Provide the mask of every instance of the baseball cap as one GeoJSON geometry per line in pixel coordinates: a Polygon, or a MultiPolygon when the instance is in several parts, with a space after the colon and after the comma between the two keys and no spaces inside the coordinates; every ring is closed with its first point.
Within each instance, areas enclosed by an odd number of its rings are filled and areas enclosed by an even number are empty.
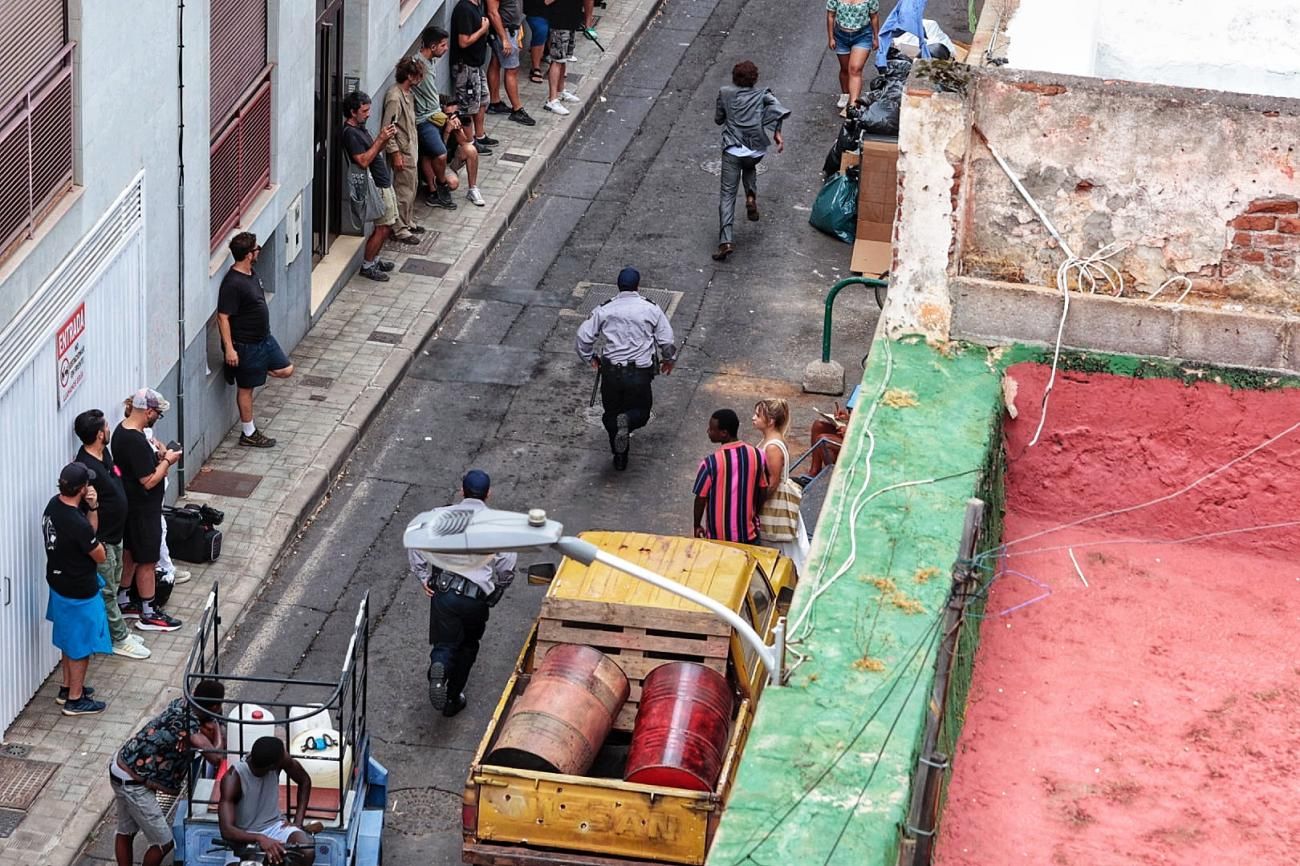
{"type": "Polygon", "coordinates": [[[94,481],[96,476],[93,470],[78,461],[64,465],[59,476],[59,486],[74,489],[82,487],[94,481]]]}
{"type": "Polygon", "coordinates": [[[485,471],[477,469],[470,469],[462,478],[462,490],[465,495],[475,498],[481,498],[489,492],[490,486],[490,477],[485,471]]]}
{"type": "Polygon", "coordinates": [[[617,279],[617,285],[622,290],[636,289],[639,285],[640,279],[639,271],[631,267],[625,267],[619,273],[617,279]]]}
{"type": "Polygon", "coordinates": [[[157,391],[146,388],[138,389],[129,399],[131,407],[135,409],[152,409],[162,412],[170,411],[170,403],[157,391]]]}

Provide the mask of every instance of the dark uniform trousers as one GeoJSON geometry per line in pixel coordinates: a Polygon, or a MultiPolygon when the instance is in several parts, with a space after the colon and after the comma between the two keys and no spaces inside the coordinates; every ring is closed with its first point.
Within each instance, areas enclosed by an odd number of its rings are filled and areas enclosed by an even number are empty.
{"type": "Polygon", "coordinates": [[[452,591],[434,593],[430,601],[429,640],[432,645],[429,663],[441,662],[444,666],[448,682],[448,695],[453,698],[462,693],[479,650],[489,617],[489,606],[483,597],[472,598],[452,591]]]}
{"type": "Polygon", "coordinates": [[[652,382],[655,372],[654,366],[638,367],[633,364],[617,365],[601,360],[601,394],[604,411],[602,418],[603,425],[608,433],[612,450],[617,429],[617,416],[622,413],[627,416],[629,430],[639,429],[648,423],[653,403],[652,382]]]}

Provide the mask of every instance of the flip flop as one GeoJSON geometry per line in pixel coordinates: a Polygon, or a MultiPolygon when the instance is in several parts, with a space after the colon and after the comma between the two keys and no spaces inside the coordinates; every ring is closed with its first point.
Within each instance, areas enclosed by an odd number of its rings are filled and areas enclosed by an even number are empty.
{"type": "Polygon", "coordinates": [[[529,77],[531,82],[540,84],[545,83],[545,81],[541,67],[533,67],[530,72],[529,77]]]}

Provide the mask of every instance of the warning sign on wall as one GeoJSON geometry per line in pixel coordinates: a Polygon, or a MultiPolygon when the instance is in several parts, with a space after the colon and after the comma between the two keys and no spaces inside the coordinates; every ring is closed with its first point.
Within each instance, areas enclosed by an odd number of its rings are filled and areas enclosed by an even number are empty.
{"type": "Polygon", "coordinates": [[[58,388],[58,406],[62,407],[67,400],[72,396],[85,378],[86,348],[85,328],[86,324],[85,306],[82,302],[56,333],[56,357],[58,388]]]}

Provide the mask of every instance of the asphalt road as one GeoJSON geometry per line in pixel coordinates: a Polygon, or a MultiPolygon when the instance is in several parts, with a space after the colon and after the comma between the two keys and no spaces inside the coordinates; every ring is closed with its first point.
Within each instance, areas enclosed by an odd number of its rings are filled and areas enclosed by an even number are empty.
{"type": "MultiPolygon", "coordinates": [[[[731,406],[747,421],[755,399],[785,395],[794,405],[794,436],[804,437],[816,407],[830,408],[831,398],[807,398],[798,388],[803,365],[818,356],[823,302],[829,284],[848,273],[849,248],[806,224],[822,161],[837,129],[835,59],[827,52],[821,3],[800,3],[797,17],[786,0],[669,0],[612,83],[602,109],[592,115],[436,336],[431,339],[353,457],[343,480],[281,565],[225,649],[226,664],[245,674],[336,678],[360,598],[370,593],[369,721],[376,756],[392,772],[384,851],[387,866],[439,866],[460,863],[459,804],[467,767],[544,593],[520,580],[495,611],[468,690],[469,708],[453,720],[434,713],[426,702],[427,598],[408,574],[401,532],[416,512],[452,501],[463,470],[479,466],[493,476],[492,505],[513,509],[544,507],[570,531],[614,527],[680,535],[690,531],[693,472],[710,447],[703,430],[713,409],[731,406]],[[655,382],[655,419],[633,438],[631,466],[624,474],[613,471],[599,418],[587,409],[593,375],[572,352],[585,283],[610,284],[622,266],[639,267],[644,286],[678,293],[672,319],[682,351],[678,368],[655,382]],[[762,221],[736,223],[737,252],[723,265],[709,259],[716,243],[718,132],[711,120],[715,94],[738,59],[754,59],[762,78],[794,112],[785,129],[786,153],[768,156],[758,182],[762,221]]],[[[878,312],[868,293],[844,292],[836,306],[835,356],[853,376],[866,352],[878,312]]],[[[966,40],[964,4],[946,0],[947,9],[931,8],[955,38],[966,40]]]]}

